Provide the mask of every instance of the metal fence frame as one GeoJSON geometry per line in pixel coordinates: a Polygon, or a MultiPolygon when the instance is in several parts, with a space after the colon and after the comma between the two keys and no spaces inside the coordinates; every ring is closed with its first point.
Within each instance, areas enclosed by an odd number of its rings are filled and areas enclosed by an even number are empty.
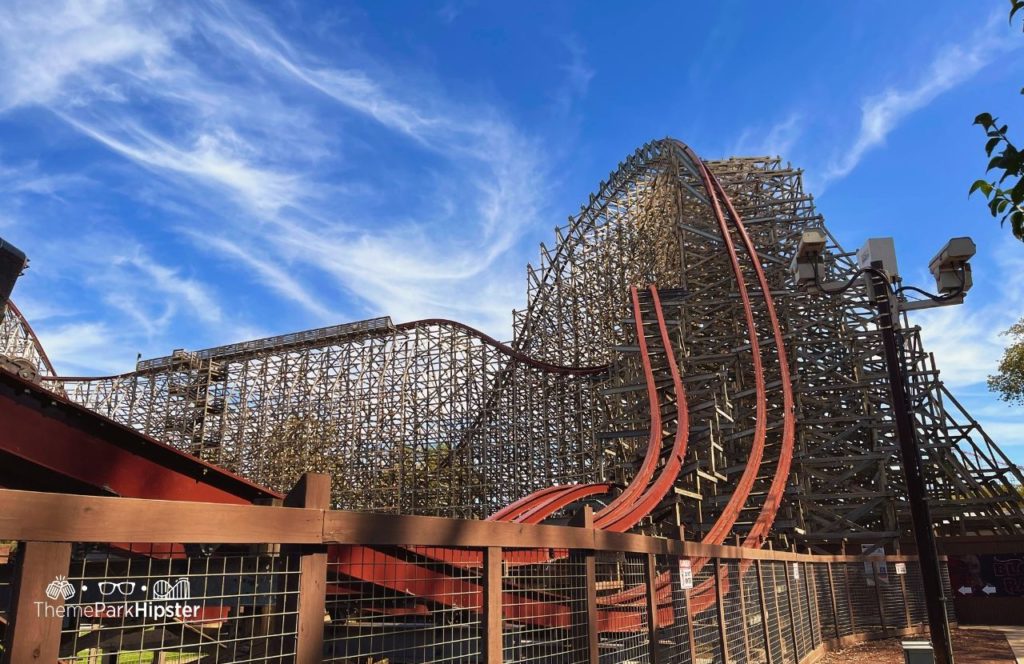
{"type": "MultiPolygon", "coordinates": [[[[58,661],[62,625],[32,609],[40,590],[57,576],[68,573],[74,542],[272,543],[297,561],[299,572],[285,600],[296,662],[388,662],[387,640],[378,636],[359,645],[358,655],[329,655],[332,637],[325,619],[329,567],[328,546],[359,547],[374,551],[428,552],[431,547],[463,551],[466,562],[461,571],[480,591],[454,607],[471,617],[459,633],[457,620],[444,623],[460,638],[475,639],[454,655],[419,650],[416,661],[503,662],[507,661],[680,663],[727,662],[798,664],[814,661],[829,650],[859,641],[919,633],[927,620],[915,599],[920,585],[916,556],[816,555],[715,545],[594,530],[586,512],[571,526],[552,526],[329,511],[330,477],[307,473],[280,506],[230,505],[99,497],[0,490],[0,539],[19,542],[2,662],[58,661]],[[523,636],[537,616],[514,606],[523,598],[557,597],[565,607],[558,637],[542,643],[523,636]],[[517,551],[548,551],[550,561],[517,573],[510,562],[517,551]],[[681,587],[680,561],[689,559],[694,578],[692,590],[681,587]],[[906,567],[906,574],[896,574],[896,562],[906,567]]],[[[375,622],[364,620],[365,632],[372,635],[375,622]]]]}

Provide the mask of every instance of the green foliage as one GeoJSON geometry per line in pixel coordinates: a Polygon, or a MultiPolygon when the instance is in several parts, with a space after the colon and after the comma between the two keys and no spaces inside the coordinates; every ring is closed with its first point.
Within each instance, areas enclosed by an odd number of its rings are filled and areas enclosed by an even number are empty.
{"type": "Polygon", "coordinates": [[[1012,343],[1008,346],[998,367],[998,373],[988,377],[988,385],[990,390],[1000,393],[1000,398],[1005,401],[1024,405],[1024,317],[1002,334],[1013,339],[1012,343]]]}
{"type": "MultiPolygon", "coordinates": [[[[978,190],[986,197],[991,215],[995,218],[999,218],[1002,226],[1009,220],[1013,235],[1024,242],[1024,176],[1024,153],[1011,142],[1007,134],[1008,126],[1004,124],[1000,126],[997,118],[989,113],[981,113],[974,119],[974,124],[981,126],[986,133],[987,138],[985,150],[990,159],[986,173],[996,172],[998,180],[978,179],[971,185],[969,196],[978,190]]],[[[1012,22],[1016,14],[1024,9],[1024,0],[1010,0],[1011,8],[1009,19],[1012,22]]],[[[1020,92],[1024,96],[1024,87],[1020,92]]]]}

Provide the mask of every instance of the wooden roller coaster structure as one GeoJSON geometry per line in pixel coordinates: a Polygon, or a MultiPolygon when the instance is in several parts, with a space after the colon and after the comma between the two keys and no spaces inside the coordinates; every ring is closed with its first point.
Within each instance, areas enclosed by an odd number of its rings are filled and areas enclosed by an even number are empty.
{"type": "MultiPolygon", "coordinates": [[[[105,377],[58,377],[28,323],[12,304],[3,319],[4,367],[56,396],[113,420],[148,441],[264,486],[261,496],[285,490],[305,471],[327,472],[334,478],[333,503],[337,508],[487,519],[521,523],[565,522],[585,507],[593,510],[593,528],[677,535],[717,544],[735,539],[752,548],[773,540],[827,550],[843,539],[881,544],[897,540],[907,527],[880,337],[866,293],[854,288],[840,297],[818,298],[793,290],[787,268],[803,229],[824,227],[795,170],[770,157],[705,162],[679,141],[664,139],[643,146],[620,166],[557,235],[553,250],[541,244],[541,263],[528,269],[528,306],[514,315],[514,338],[508,345],[456,321],[435,319],[399,324],[380,318],[138,362],[135,372],[105,377]]],[[[1024,478],[945,388],[916,332],[904,321],[904,354],[909,366],[937,528],[947,534],[1023,532],[1024,509],[1016,489],[1024,478]]],[[[334,590],[344,597],[367,585],[451,604],[479,594],[479,586],[434,570],[482,567],[480,553],[340,547],[331,551],[334,590]]],[[[541,627],[565,627],[572,609],[559,594],[510,584],[518,614],[506,618],[541,627]]],[[[642,629],[636,586],[603,594],[599,629],[618,632],[642,629]]],[[[162,497],[122,479],[77,473],[97,493],[162,497]]],[[[568,555],[558,550],[506,551],[509,567],[546,564],[568,555]]],[[[831,237],[825,267],[829,280],[853,273],[853,260],[831,237]]],[[[657,575],[658,620],[672,620],[669,573],[657,575]]],[[[38,467],[41,455],[8,437],[0,453],[38,467]]],[[[689,608],[697,614],[716,602],[711,584],[696,587],[689,608]]]]}

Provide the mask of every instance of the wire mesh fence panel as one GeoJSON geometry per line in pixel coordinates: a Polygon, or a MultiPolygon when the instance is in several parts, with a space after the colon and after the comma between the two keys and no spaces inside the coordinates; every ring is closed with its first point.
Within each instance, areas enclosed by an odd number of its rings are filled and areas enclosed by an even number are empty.
{"type": "Polygon", "coordinates": [[[646,556],[639,554],[601,552],[596,555],[596,570],[599,641],[601,663],[633,662],[640,664],[649,662],[649,618],[647,610],[647,587],[646,556]]]}
{"type": "Polygon", "coordinates": [[[748,649],[749,638],[742,608],[745,598],[741,597],[738,562],[722,560],[721,567],[722,591],[728,661],[738,664],[746,664],[748,660],[748,649]]]}
{"type": "Polygon", "coordinates": [[[503,656],[505,662],[546,662],[569,664],[588,661],[586,558],[584,554],[570,553],[553,559],[545,550],[505,550],[503,557],[502,591],[503,621],[503,656]]]}
{"type": "Polygon", "coordinates": [[[840,595],[832,593],[837,593],[835,582],[830,574],[830,565],[825,563],[811,565],[814,576],[815,599],[816,603],[819,630],[818,635],[819,640],[835,638],[837,634],[836,613],[838,609],[838,599],[840,595]],[[833,599],[837,600],[834,607],[833,599]]]}
{"type": "Polygon", "coordinates": [[[907,598],[912,625],[923,625],[927,623],[927,609],[924,598],[923,589],[923,583],[920,566],[917,561],[913,561],[907,563],[906,587],[907,585],[907,598]]]}
{"type": "Polygon", "coordinates": [[[849,587],[853,608],[854,620],[856,624],[856,631],[860,632],[880,630],[882,628],[871,562],[847,563],[849,587]]]}
{"type": "MultiPolygon", "coordinates": [[[[800,656],[795,652],[793,627],[790,609],[790,598],[787,585],[787,577],[788,571],[786,562],[773,561],[765,568],[774,587],[775,604],[774,609],[778,614],[778,624],[782,657],[779,661],[785,664],[796,664],[800,656]]],[[[774,607],[769,607],[770,612],[774,607]]]]}
{"type": "Polygon", "coordinates": [[[409,664],[416,662],[475,662],[482,652],[483,556],[480,551],[434,547],[386,547],[338,546],[331,549],[327,572],[326,623],[324,634],[325,661],[352,664],[380,663],[409,664]]]}
{"type": "Polygon", "coordinates": [[[740,566],[744,603],[744,616],[748,642],[747,659],[750,664],[767,664],[767,646],[765,642],[765,617],[761,610],[761,598],[756,569],[752,561],[743,561],[740,566]]]}
{"type": "Polygon", "coordinates": [[[242,546],[221,547],[135,544],[122,546],[75,546],[68,575],[56,577],[46,588],[39,589],[41,602],[36,605],[39,615],[61,620],[60,658],[80,661],[277,662],[293,662],[295,642],[294,598],[298,588],[298,567],[296,558],[242,546]],[[50,602],[64,599],[62,608],[50,602]]]}
{"type": "Polygon", "coordinates": [[[693,624],[694,642],[693,664],[709,664],[723,661],[719,634],[714,571],[714,560],[705,558],[706,563],[694,558],[692,562],[693,566],[694,587],[690,596],[690,618],[693,624]]]}
{"type": "MultiPolygon", "coordinates": [[[[812,649],[818,646],[822,640],[821,617],[821,608],[818,599],[816,569],[818,565],[806,562],[803,566],[804,578],[804,591],[806,599],[806,609],[809,623],[812,649]]],[[[831,613],[831,607],[827,610],[831,613]]]]}
{"type": "Polygon", "coordinates": [[[836,563],[831,565],[832,579],[836,603],[836,618],[838,625],[839,636],[847,636],[853,634],[856,630],[856,626],[853,620],[852,599],[850,590],[849,567],[844,563],[836,563]]]}
{"type": "Polygon", "coordinates": [[[760,588],[763,594],[764,615],[767,622],[768,644],[770,659],[773,663],[783,663],[783,644],[784,640],[781,628],[780,613],[778,609],[778,599],[776,593],[776,586],[772,567],[770,561],[758,561],[760,580],[760,588]]]}
{"type": "Polygon", "coordinates": [[[906,578],[905,574],[896,574],[891,565],[886,582],[881,584],[882,598],[884,610],[885,623],[888,628],[901,629],[909,627],[908,618],[908,605],[904,590],[906,578]]]}
{"type": "MultiPolygon", "coordinates": [[[[673,556],[657,556],[658,598],[659,647],[657,661],[661,664],[692,664],[692,658],[687,596],[689,590],[683,588],[683,583],[680,559],[673,556]],[[667,580],[667,585],[663,585],[662,579],[667,580]]],[[[684,565],[689,563],[688,559],[684,565]]]]}
{"type": "Polygon", "coordinates": [[[787,574],[789,596],[792,610],[793,632],[796,645],[796,659],[798,660],[812,650],[810,627],[807,614],[805,576],[801,563],[795,562],[783,563],[787,574]]]}

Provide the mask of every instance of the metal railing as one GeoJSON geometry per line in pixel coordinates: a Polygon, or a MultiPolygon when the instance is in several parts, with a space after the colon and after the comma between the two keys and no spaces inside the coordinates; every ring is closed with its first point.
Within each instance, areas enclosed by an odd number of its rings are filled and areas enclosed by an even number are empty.
{"type": "Polygon", "coordinates": [[[306,475],[281,506],[226,505],[81,496],[0,490],[0,540],[17,540],[17,553],[0,571],[0,579],[11,579],[10,602],[0,602],[0,628],[6,632],[0,662],[331,662],[349,664],[552,662],[687,664],[739,663],[798,664],[814,661],[831,647],[866,639],[920,632],[926,622],[918,564],[913,556],[825,556],[712,545],[566,526],[549,526],[328,511],[329,480],[324,476],[306,475]]]}

